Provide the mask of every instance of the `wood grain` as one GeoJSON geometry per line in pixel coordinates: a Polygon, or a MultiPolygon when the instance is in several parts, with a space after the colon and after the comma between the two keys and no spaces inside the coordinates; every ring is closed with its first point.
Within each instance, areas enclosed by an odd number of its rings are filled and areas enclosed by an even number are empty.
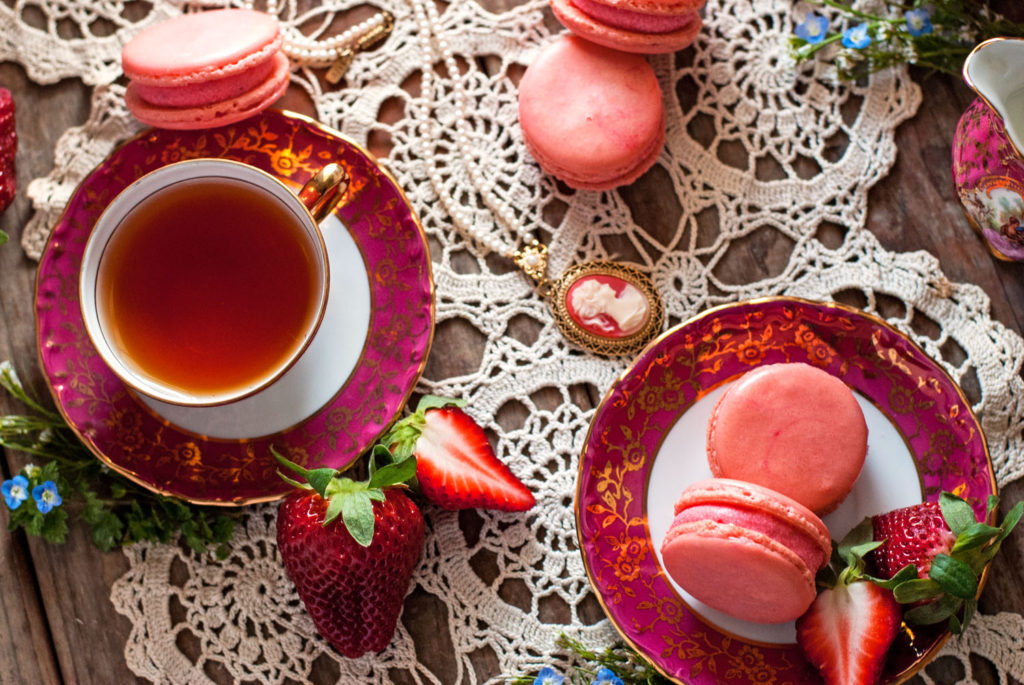
{"type": "MultiPolygon", "coordinates": [[[[126,683],[138,680],[125,668],[123,652],[130,625],[109,605],[110,584],[127,568],[123,554],[102,554],[92,547],[81,528],[75,528],[66,546],[51,546],[16,535],[0,535],[0,683],[126,683]]],[[[869,192],[868,227],[889,251],[926,250],[937,256],[950,281],[975,283],[991,297],[993,317],[1019,333],[1024,322],[1024,265],[997,262],[968,226],[953,195],[949,172],[950,144],[957,119],[973,96],[956,78],[916,75],[925,90],[920,113],[897,130],[898,159],[892,173],[869,192]]],[[[10,359],[37,396],[47,396],[37,365],[32,298],[35,264],[26,259],[16,243],[31,212],[24,190],[29,180],[50,172],[55,139],[68,127],[82,123],[88,112],[88,89],[75,80],[44,87],[29,82],[20,66],[0,63],[0,83],[13,90],[19,106],[19,194],[15,203],[0,219],[0,228],[12,236],[12,244],[0,249],[0,357],[10,359]]],[[[415,639],[418,654],[443,683],[454,682],[461,667],[452,656],[443,599],[418,590],[407,598],[402,621],[415,639]]],[[[439,326],[425,376],[435,380],[476,370],[484,343],[474,328],[456,319],[439,326]]],[[[1014,533],[994,566],[981,602],[983,612],[1024,611],[1024,530],[1014,533]]],[[[622,193],[636,220],[657,236],[674,230],[679,208],[666,175],[653,171],[622,193]]],[[[784,246],[751,240],[741,246],[722,267],[725,280],[750,279],[779,271],[789,258],[784,246]]],[[[494,652],[482,647],[470,659],[478,682],[499,674],[494,652]]],[[[927,668],[937,682],[954,682],[959,674],[956,661],[940,660],[927,668]]],[[[318,661],[309,679],[315,683],[334,683],[338,668],[327,658],[318,661]]],[[[312,103],[297,89],[291,89],[281,105],[313,115],[312,103]]],[[[583,408],[593,407],[603,389],[581,387],[573,390],[573,401],[583,408]]],[[[526,418],[524,406],[508,405],[497,419],[504,425],[520,425],[526,418]]],[[[508,333],[527,342],[537,331],[529,320],[512,322],[508,333]]],[[[6,454],[1,465],[5,479],[25,462],[22,455],[6,454]]],[[[480,520],[469,511],[459,518],[463,533],[471,540],[480,520]]],[[[509,603],[529,602],[525,588],[509,587],[502,594],[509,603]]],[[[1024,495],[1024,481],[1007,487],[1003,509],[1024,495]]],[[[995,683],[991,668],[980,661],[975,665],[978,683],[995,683]]],[[[582,608],[585,620],[595,622],[602,616],[595,601],[582,608]]],[[[491,0],[482,4],[492,11],[516,5],[515,0],[491,0]]],[[[844,229],[824,227],[822,240],[840,240],[844,229]]],[[[0,395],[0,413],[19,412],[11,399],[0,395]]],[[[396,684],[416,682],[409,674],[396,672],[391,677],[396,684]]],[[[372,140],[373,151],[386,155],[387,140],[372,140]]],[[[558,404],[560,396],[534,396],[536,402],[558,404]]],[[[546,609],[554,622],[566,613],[555,606],[546,609]]],[[[218,682],[229,682],[224,672],[215,671],[218,682]]],[[[540,652],[550,652],[552,645],[536,645],[540,652]]],[[[711,221],[701,231],[718,230],[711,221]]]]}

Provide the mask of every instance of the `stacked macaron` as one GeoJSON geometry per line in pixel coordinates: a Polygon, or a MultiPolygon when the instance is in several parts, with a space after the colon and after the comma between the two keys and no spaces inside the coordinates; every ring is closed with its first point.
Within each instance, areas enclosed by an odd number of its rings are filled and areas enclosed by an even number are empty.
{"type": "Polygon", "coordinates": [[[279,25],[273,17],[258,11],[238,9],[224,9],[182,15],[147,28],[127,43],[122,50],[122,67],[129,80],[125,102],[134,116],[144,123],[162,128],[195,129],[225,125],[239,121],[265,109],[285,92],[290,78],[289,62],[282,52],[279,25]]]}
{"type": "Polygon", "coordinates": [[[822,520],[801,504],[772,490],[749,483],[716,477],[693,484],[684,490],[675,505],[675,517],[662,545],[663,562],[673,579],[697,599],[736,618],[761,623],[775,623],[793,620],[804,613],[815,597],[815,574],[829,559],[831,552],[830,534],[822,520]]]}
{"type": "Polygon", "coordinates": [[[831,544],[828,530],[819,517],[834,510],[853,488],[865,462],[867,450],[867,425],[854,394],[841,380],[822,370],[800,362],[763,366],[743,376],[727,389],[715,406],[707,430],[708,463],[715,478],[685,488],[674,509],[674,520],[660,548],[667,573],[685,590],[708,605],[734,617],[760,623],[780,623],[800,617],[815,599],[814,574],[828,562],[831,544]]]}
{"type": "Polygon", "coordinates": [[[702,27],[699,11],[705,4],[705,0],[550,0],[551,8],[562,24],[575,33],[593,42],[623,51],[650,54],[674,52],[690,45],[702,27]]]}
{"type": "Polygon", "coordinates": [[[665,140],[665,116],[661,90],[654,71],[643,57],[610,49],[571,35],[565,35],[545,47],[526,71],[519,85],[518,103],[520,124],[527,149],[545,171],[561,179],[573,188],[603,190],[633,182],[656,162],[665,140]]]}

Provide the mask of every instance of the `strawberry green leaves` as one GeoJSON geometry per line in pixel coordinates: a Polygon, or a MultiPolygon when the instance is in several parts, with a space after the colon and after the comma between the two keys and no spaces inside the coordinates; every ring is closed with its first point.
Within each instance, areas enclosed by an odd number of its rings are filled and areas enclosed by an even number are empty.
{"type": "Polygon", "coordinates": [[[323,524],[328,525],[340,516],[345,527],[360,546],[368,547],[373,539],[375,519],[372,502],[385,500],[383,489],[404,483],[415,475],[416,462],[414,458],[377,468],[377,458],[384,457],[390,460],[390,454],[386,448],[378,445],[374,449],[369,463],[370,477],[367,481],[357,481],[340,475],[336,469],[328,468],[306,469],[286,459],[272,447],[270,451],[281,465],[302,477],[305,482],[293,479],[278,471],[282,479],[295,487],[314,490],[328,503],[323,524]]]}
{"type": "MultiPolygon", "coordinates": [[[[1024,502],[1018,502],[1008,513],[1000,525],[994,526],[976,520],[973,508],[964,500],[948,492],[943,492],[939,499],[942,517],[956,538],[948,553],[937,553],[931,560],[926,579],[917,577],[917,570],[912,564],[904,567],[889,581],[874,580],[892,590],[896,600],[902,604],[915,605],[905,612],[904,618],[909,624],[924,625],[948,621],[951,633],[960,634],[966,628],[975,612],[981,579],[987,566],[999,551],[1002,543],[1019,521],[1024,511],[1024,502]]],[[[991,519],[998,505],[999,497],[991,496],[987,500],[986,520],[991,519]]]]}

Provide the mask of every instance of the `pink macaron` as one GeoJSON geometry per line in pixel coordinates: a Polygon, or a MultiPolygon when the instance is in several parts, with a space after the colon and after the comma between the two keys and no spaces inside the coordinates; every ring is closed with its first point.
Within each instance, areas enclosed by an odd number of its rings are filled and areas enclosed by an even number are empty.
{"type": "Polygon", "coordinates": [[[674,508],[675,517],[661,547],[663,565],[670,577],[692,596],[711,607],[738,619],[760,623],[780,623],[796,619],[806,611],[816,596],[815,573],[828,562],[831,552],[830,534],[821,519],[804,506],[780,493],[742,481],[714,478],[695,483],[684,489],[674,508]]]}
{"type": "Polygon", "coordinates": [[[238,9],[223,9],[183,15],[157,24],[136,35],[122,50],[122,68],[130,80],[126,95],[126,104],[134,116],[145,123],[163,128],[194,129],[230,124],[262,111],[283,94],[290,80],[289,62],[282,52],[279,25],[273,17],[258,11],[238,9]]]}
{"type": "Polygon", "coordinates": [[[863,413],[851,390],[841,380],[821,369],[802,363],[784,363],[760,367],[746,374],[729,387],[715,407],[708,425],[707,452],[709,465],[713,475],[756,483],[787,495],[820,515],[830,513],[850,493],[865,461],[868,431],[863,413]]]}
{"type": "Polygon", "coordinates": [[[544,170],[578,189],[605,190],[633,182],[653,165],[659,156],[665,140],[665,116],[661,90],[654,71],[643,57],[606,48],[572,35],[564,35],[545,47],[526,71],[519,85],[518,102],[519,119],[527,149],[544,170]]]}
{"type": "Polygon", "coordinates": [[[605,46],[625,51],[648,54],[673,52],[689,46],[694,40],[703,25],[699,12],[706,0],[550,0],[552,10],[563,25],[578,35],[605,46]]]}

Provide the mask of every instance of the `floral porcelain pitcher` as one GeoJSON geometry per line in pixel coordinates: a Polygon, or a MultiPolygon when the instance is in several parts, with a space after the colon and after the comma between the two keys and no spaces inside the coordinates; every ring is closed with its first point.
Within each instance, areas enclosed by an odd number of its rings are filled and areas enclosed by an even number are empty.
{"type": "Polygon", "coordinates": [[[963,71],[966,82],[979,96],[962,115],[954,137],[952,171],[957,194],[974,229],[981,234],[996,257],[1007,260],[1024,260],[1024,156],[1021,152],[1024,148],[1024,39],[996,38],[980,43],[965,60],[963,71]]]}

